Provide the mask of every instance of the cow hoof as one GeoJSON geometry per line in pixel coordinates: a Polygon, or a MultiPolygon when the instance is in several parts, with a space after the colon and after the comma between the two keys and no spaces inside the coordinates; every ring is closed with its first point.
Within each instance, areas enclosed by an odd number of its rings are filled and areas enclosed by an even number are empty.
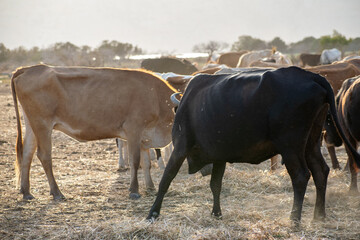
{"type": "Polygon", "coordinates": [[[151,212],[153,213],[150,213],[148,217],[147,216],[147,220],[151,223],[154,223],[155,221],[159,216],[160,215],[156,212],[151,212]]]}
{"type": "Polygon", "coordinates": [[[291,216],[290,219],[292,223],[292,227],[296,229],[300,228],[300,225],[301,221],[299,217],[291,216]]]}
{"type": "Polygon", "coordinates": [[[130,168],[124,167],[119,167],[117,171],[118,172],[125,172],[130,168]]]}
{"type": "Polygon", "coordinates": [[[214,213],[210,214],[213,215],[211,216],[218,220],[221,220],[222,218],[222,213],[214,213]]]}
{"type": "Polygon", "coordinates": [[[352,190],[352,187],[349,191],[349,196],[359,196],[360,195],[358,189],[357,188],[353,188],[352,190]]]}
{"type": "Polygon", "coordinates": [[[23,196],[23,200],[33,200],[34,198],[34,196],[33,195],[29,193],[30,194],[24,194],[23,196]]]}
{"type": "Polygon", "coordinates": [[[312,221],[314,223],[318,223],[325,222],[325,216],[316,216],[318,217],[314,217],[312,221]]]}
{"type": "Polygon", "coordinates": [[[136,200],[140,198],[142,196],[138,193],[130,193],[129,197],[130,197],[131,200],[136,200]]]}
{"type": "Polygon", "coordinates": [[[53,195],[53,199],[56,201],[61,201],[66,199],[64,195],[60,194],[58,195],[53,195]]]}
{"type": "Polygon", "coordinates": [[[149,187],[151,188],[147,188],[146,191],[146,192],[151,194],[155,192],[156,194],[156,188],[154,187],[149,187]]]}

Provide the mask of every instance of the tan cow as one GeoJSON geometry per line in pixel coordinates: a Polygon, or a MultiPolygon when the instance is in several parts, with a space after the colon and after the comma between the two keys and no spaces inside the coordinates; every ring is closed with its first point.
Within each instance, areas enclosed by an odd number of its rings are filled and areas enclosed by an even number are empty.
{"type": "Polygon", "coordinates": [[[274,62],[269,62],[258,60],[259,61],[252,62],[250,65],[250,67],[254,67],[269,68],[275,68],[288,67],[291,65],[285,64],[281,64],[274,62]]]}
{"type": "Polygon", "coordinates": [[[228,67],[235,68],[237,65],[239,61],[239,58],[244,54],[248,52],[249,51],[244,50],[243,51],[235,52],[229,52],[221,54],[217,60],[217,63],[220,64],[224,64],[228,66],[228,67]]]}
{"type": "Polygon", "coordinates": [[[249,67],[252,62],[265,58],[269,58],[274,52],[275,54],[275,50],[261,50],[257,51],[253,51],[243,54],[240,58],[236,67],[239,68],[245,67],[249,67]]]}
{"type": "Polygon", "coordinates": [[[289,66],[293,65],[293,64],[290,58],[280,52],[276,51],[276,49],[271,49],[273,50],[267,50],[253,51],[245,54],[241,56],[238,63],[237,68],[244,67],[270,67],[272,66],[267,66],[261,63],[262,62],[272,62],[280,66],[289,66]],[[259,64],[254,64],[254,62],[256,62],[259,64]]]}
{"type": "Polygon", "coordinates": [[[41,162],[47,176],[50,187],[50,192],[56,200],[64,198],[55,180],[52,169],[51,144],[51,133],[54,128],[80,141],[87,141],[118,137],[128,141],[131,169],[130,198],[135,199],[139,197],[137,173],[140,162],[140,156],[144,157],[141,162],[147,189],[154,189],[150,173],[150,161],[146,155],[147,149],[165,147],[171,140],[171,130],[174,117],[170,95],[177,91],[163,80],[150,72],[143,70],[104,68],[67,67],[53,67],[45,65],[37,65],[32,67],[19,68],[13,75],[11,84],[17,118],[18,134],[16,150],[17,154],[16,170],[20,184],[20,189],[24,199],[32,199],[33,197],[30,192],[29,171],[34,153],[37,148],[37,155],[41,162]],[[26,131],[23,143],[18,102],[23,106],[26,131]]]}

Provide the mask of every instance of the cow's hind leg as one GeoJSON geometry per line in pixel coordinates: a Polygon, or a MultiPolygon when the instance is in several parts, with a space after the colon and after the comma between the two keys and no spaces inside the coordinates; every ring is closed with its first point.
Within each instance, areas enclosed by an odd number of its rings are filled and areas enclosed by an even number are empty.
{"type": "Polygon", "coordinates": [[[332,164],[333,169],[341,169],[340,165],[339,164],[338,160],[336,156],[335,147],[333,146],[327,146],[327,148],[332,164]]]}
{"type": "Polygon", "coordinates": [[[22,159],[18,168],[20,176],[20,191],[23,195],[23,199],[30,200],[34,198],[32,194],[30,192],[30,181],[29,179],[31,163],[35,152],[36,146],[36,141],[35,136],[32,129],[29,124],[27,119],[24,115],[25,121],[26,129],[23,146],[23,154],[22,159]]]}
{"type": "Polygon", "coordinates": [[[168,163],[164,171],[164,173],[160,182],[157,196],[155,201],[151,209],[147,218],[149,220],[153,220],[157,218],[159,216],[162,203],[164,196],[168,189],[173,179],[174,179],[186,157],[184,153],[177,151],[176,147],[175,146],[174,150],[171,155],[168,163]]]}
{"type": "Polygon", "coordinates": [[[118,171],[125,171],[129,168],[127,168],[128,162],[126,150],[127,148],[127,143],[123,140],[119,138],[116,138],[116,142],[119,152],[119,158],[118,162],[119,166],[118,171]]]}
{"type": "Polygon", "coordinates": [[[301,219],[301,214],[304,197],[306,190],[309,178],[310,178],[310,174],[305,161],[304,154],[291,152],[287,152],[289,153],[282,154],[282,157],[288,172],[291,178],[294,194],[294,199],[290,219],[296,223],[299,223],[301,219]]]}
{"type": "Polygon", "coordinates": [[[220,194],[222,185],[222,181],[226,165],[225,161],[224,163],[214,163],[213,165],[211,178],[210,185],[213,195],[213,202],[214,200],[213,206],[212,215],[219,218],[222,216],[220,204],[220,194]]]}
{"type": "Polygon", "coordinates": [[[43,126],[38,126],[40,127],[36,130],[37,134],[36,137],[38,145],[37,155],[42,164],[43,167],[47,177],[50,187],[50,194],[53,195],[54,200],[58,200],[65,199],[64,195],[63,195],[59,189],[53,174],[52,161],[51,150],[52,146],[51,139],[51,129],[47,129],[43,126]]]}
{"type": "Polygon", "coordinates": [[[310,169],[316,188],[316,202],[314,212],[314,220],[323,220],[325,217],[325,199],[327,183],[327,180],[329,172],[329,168],[326,163],[320,151],[320,147],[315,147],[315,149],[309,149],[306,156],[309,169],[310,169]]]}
{"type": "Polygon", "coordinates": [[[147,190],[151,191],[155,189],[151,176],[151,171],[150,173],[151,167],[150,154],[149,149],[143,149],[142,147],[141,152],[141,166],[143,170],[144,173],[145,183],[147,190]]]}
{"type": "Polygon", "coordinates": [[[324,107],[323,111],[319,114],[312,127],[308,140],[306,147],[305,157],[307,162],[308,168],[310,169],[316,188],[316,200],[314,212],[314,220],[324,220],[325,216],[325,199],[328,175],[330,170],[325,161],[321,153],[321,132],[323,127],[323,123],[327,112],[327,107],[324,107]]]}
{"type": "Polygon", "coordinates": [[[163,159],[161,155],[161,150],[157,148],[155,149],[157,162],[160,169],[165,169],[165,165],[163,159]]]}
{"type": "MultiPolygon", "coordinates": [[[[358,169],[355,162],[350,150],[349,149],[349,148],[345,146],[346,151],[348,156],[348,162],[347,160],[348,167],[350,170],[351,178],[350,185],[350,189],[349,191],[350,195],[357,195],[359,194],[358,190],[357,177],[357,173],[358,169]]],[[[357,149],[357,142],[351,137],[349,137],[350,144],[352,145],[354,149],[357,149]]]]}

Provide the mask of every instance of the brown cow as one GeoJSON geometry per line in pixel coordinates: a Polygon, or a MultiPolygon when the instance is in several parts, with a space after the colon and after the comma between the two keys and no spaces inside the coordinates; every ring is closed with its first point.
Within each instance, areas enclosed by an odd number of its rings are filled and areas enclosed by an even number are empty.
{"type": "Polygon", "coordinates": [[[255,61],[250,64],[250,67],[254,67],[269,68],[275,68],[288,67],[291,65],[285,64],[276,63],[272,62],[268,62],[260,60],[256,61],[255,61]]]}
{"type": "MultiPolygon", "coordinates": [[[[329,82],[334,90],[334,94],[337,94],[343,83],[347,79],[355,76],[360,75],[360,59],[351,59],[346,61],[336,62],[332,64],[304,68],[307,70],[312,72],[317,73],[325,77],[329,82]]],[[[333,168],[339,168],[339,163],[337,159],[335,154],[335,150],[334,146],[327,143],[327,146],[332,163],[333,168]]]]}
{"type": "Polygon", "coordinates": [[[209,68],[197,71],[192,74],[194,76],[198,74],[213,74],[218,71],[224,68],[219,67],[215,67],[213,68],[209,68]]]}
{"type": "MultiPolygon", "coordinates": [[[[340,123],[343,129],[353,148],[357,149],[360,141],[360,77],[359,76],[347,79],[343,83],[342,87],[339,91],[336,97],[337,107],[337,111],[340,123]]],[[[352,155],[347,146],[345,146],[346,151],[348,156],[348,165],[350,169],[351,176],[350,191],[352,193],[358,193],[357,180],[357,176],[358,168],[356,165],[352,155]]],[[[336,142],[338,137],[335,129],[329,127],[329,136],[334,137],[326,139],[331,142],[336,142]]]]}
{"type": "Polygon", "coordinates": [[[237,52],[229,52],[221,54],[217,60],[217,63],[220,64],[224,64],[228,66],[228,67],[235,68],[237,65],[240,57],[244,54],[248,52],[249,51],[244,50],[243,51],[237,52]]]}
{"type": "Polygon", "coordinates": [[[330,83],[333,88],[335,94],[337,94],[338,90],[341,88],[343,81],[347,79],[355,76],[360,75],[360,59],[351,59],[346,61],[340,62],[338,62],[331,64],[304,68],[307,70],[312,72],[317,73],[325,77],[330,83]]]}
{"type": "Polygon", "coordinates": [[[64,198],[53,176],[51,152],[51,133],[54,128],[80,141],[87,141],[118,137],[128,141],[131,169],[130,198],[134,199],[139,198],[137,173],[140,162],[140,156],[144,156],[141,161],[147,189],[154,189],[150,173],[150,161],[145,153],[147,149],[165,147],[171,140],[171,130],[174,117],[173,106],[169,98],[176,90],[158,76],[144,70],[117,69],[111,68],[59,67],[53,67],[45,65],[37,65],[32,67],[19,68],[12,77],[11,84],[14,101],[18,127],[16,171],[20,182],[20,189],[24,199],[32,199],[33,197],[30,192],[29,171],[34,152],[37,147],[37,155],[42,164],[48,179],[50,187],[50,194],[56,199],[64,198]],[[23,107],[26,131],[23,143],[22,138],[18,101],[23,107]]]}
{"type": "Polygon", "coordinates": [[[321,54],[315,54],[303,53],[299,55],[301,66],[304,67],[307,65],[310,66],[316,66],[320,64],[320,58],[321,54]]]}

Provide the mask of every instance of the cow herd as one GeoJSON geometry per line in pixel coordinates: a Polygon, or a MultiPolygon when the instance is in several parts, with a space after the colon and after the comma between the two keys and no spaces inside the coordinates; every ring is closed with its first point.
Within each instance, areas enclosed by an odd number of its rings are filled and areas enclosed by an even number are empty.
{"type": "MultiPolygon", "coordinates": [[[[213,194],[213,216],[221,217],[220,196],[223,175],[227,163],[248,163],[257,164],[272,158],[272,167],[276,166],[275,156],[280,155],[291,179],[294,195],[291,219],[296,223],[300,221],[303,201],[308,181],[312,175],[316,188],[316,199],[314,219],[325,219],[325,200],[327,180],[329,169],[320,151],[322,140],[326,142],[334,167],[339,167],[333,146],[345,145],[351,177],[350,192],[357,192],[357,172],[360,165],[360,156],[356,151],[360,136],[360,59],[356,57],[342,60],[334,57],[337,51],[329,51],[323,54],[300,54],[300,67],[294,66],[290,58],[274,50],[231,52],[221,55],[218,60],[199,70],[190,62],[184,59],[166,58],[144,60],[140,69],[94,68],[84,67],[57,67],[45,65],[18,68],[12,76],[11,85],[15,108],[18,134],[16,146],[16,173],[23,198],[29,200],[34,198],[30,191],[29,171],[35,150],[45,172],[50,186],[50,193],[56,200],[64,198],[56,182],[52,169],[51,136],[53,130],[58,130],[80,141],[86,141],[115,138],[121,151],[125,139],[131,176],[129,199],[139,199],[138,168],[143,168],[146,189],[155,189],[150,172],[151,165],[149,149],[156,149],[159,167],[163,161],[158,150],[172,143],[173,149],[163,174],[155,201],[147,218],[152,221],[158,217],[165,194],[186,158],[190,174],[210,168],[210,187],[213,194]],[[22,107],[25,125],[25,134],[23,138],[19,109],[19,102],[22,107]],[[326,57],[327,65],[319,65],[326,57]]],[[[125,167],[125,160],[119,155],[119,167],[125,167]]]]}

